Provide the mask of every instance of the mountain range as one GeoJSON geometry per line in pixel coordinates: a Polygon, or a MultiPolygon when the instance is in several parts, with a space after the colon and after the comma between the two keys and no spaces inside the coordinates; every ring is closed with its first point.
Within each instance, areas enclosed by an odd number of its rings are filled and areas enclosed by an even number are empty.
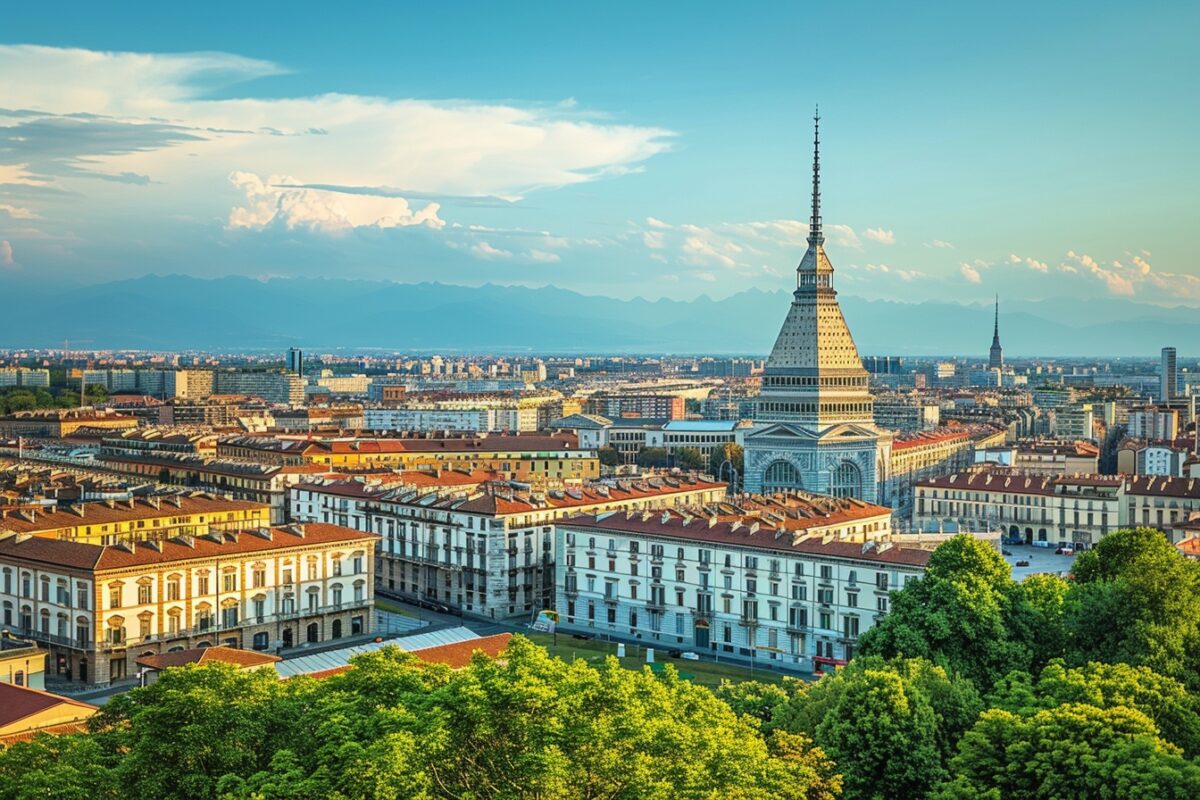
{"type": "MultiPolygon", "coordinates": [[[[789,306],[789,292],[750,289],[720,300],[622,300],[559,289],[489,285],[470,287],[437,283],[408,284],[331,278],[327,279],[151,276],[78,287],[0,284],[0,348],[55,347],[67,339],[83,349],[210,350],[254,350],[287,348],[415,351],[754,354],[768,353],[789,306]]],[[[1188,353],[1187,343],[1200,341],[1200,310],[1187,307],[1161,307],[1127,301],[1055,299],[1003,304],[1000,317],[1001,338],[1008,356],[1155,357],[1163,345],[1174,345],[1188,353]]],[[[944,355],[985,355],[992,335],[992,306],[869,300],[843,294],[841,305],[862,354],[944,355]]]]}

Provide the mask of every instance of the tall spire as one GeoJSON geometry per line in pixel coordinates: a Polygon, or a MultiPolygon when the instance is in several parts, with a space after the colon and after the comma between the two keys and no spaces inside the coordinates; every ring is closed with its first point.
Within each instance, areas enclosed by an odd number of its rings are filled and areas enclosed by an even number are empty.
{"type": "Polygon", "coordinates": [[[989,369],[1003,369],[1004,365],[1003,350],[1000,342],[998,328],[998,293],[995,300],[994,330],[993,339],[989,354],[989,369]]]}
{"type": "Polygon", "coordinates": [[[813,173],[812,208],[808,240],[809,246],[818,246],[824,243],[820,211],[820,174],[819,151],[819,105],[814,111],[814,150],[813,173]]]}

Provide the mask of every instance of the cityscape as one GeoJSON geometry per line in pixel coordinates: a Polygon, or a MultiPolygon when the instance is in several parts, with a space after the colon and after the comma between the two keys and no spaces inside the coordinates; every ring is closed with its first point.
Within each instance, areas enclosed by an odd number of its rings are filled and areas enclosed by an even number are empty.
{"type": "Polygon", "coordinates": [[[1027,7],[1039,25],[1079,23],[1053,45],[1041,29],[956,8],[871,11],[766,3],[745,9],[683,5],[696,24],[681,31],[675,4],[646,9],[635,34],[619,9],[477,6],[456,22],[447,10],[378,8],[323,26],[312,9],[262,7],[285,41],[265,41],[224,19],[80,7],[66,26],[31,8],[0,36],[0,678],[0,800],[32,798],[414,798],[1178,799],[1200,797],[1200,273],[1182,242],[1200,166],[1181,132],[1196,120],[1195,85],[1180,78],[1198,9],[1151,3],[1134,24],[1131,10],[1027,7]],[[1141,127],[1113,126],[1082,142],[1046,110],[1099,118],[1133,101],[1141,127]],[[1121,36],[1144,51],[1123,73],[1071,61],[1121,36]],[[796,29],[829,29],[805,56],[820,63],[839,47],[861,64],[795,68],[796,29]],[[1007,39],[1029,62],[1018,66],[981,53],[1007,39]],[[1045,118],[1031,128],[1001,117],[1021,101],[1045,118]],[[1136,192],[1109,164],[1156,175],[1136,192]],[[1034,79],[1025,98],[996,84],[1034,79]]]}

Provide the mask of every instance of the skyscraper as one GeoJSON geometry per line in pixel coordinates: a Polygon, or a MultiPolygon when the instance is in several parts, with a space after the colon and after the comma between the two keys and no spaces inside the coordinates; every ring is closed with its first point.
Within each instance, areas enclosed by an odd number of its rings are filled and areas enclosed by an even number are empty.
{"type": "Polygon", "coordinates": [[[1167,402],[1179,395],[1177,381],[1178,376],[1177,367],[1177,352],[1175,347],[1163,347],[1161,353],[1160,402],[1167,402]]]}
{"type": "Polygon", "coordinates": [[[997,294],[995,304],[994,332],[989,357],[989,369],[1003,369],[1004,365],[1003,350],[1000,342],[998,330],[998,296],[997,294]]]}
{"type": "Polygon", "coordinates": [[[301,349],[292,347],[287,352],[287,370],[297,375],[303,375],[303,354],[301,349]]]}
{"type": "Polygon", "coordinates": [[[756,428],[745,436],[745,489],[754,493],[793,488],[875,501],[877,494],[877,465],[881,438],[887,441],[888,434],[875,427],[867,376],[832,287],[833,268],[824,250],[820,202],[819,116],[815,116],[812,206],[807,249],[797,269],[797,283],[792,302],[765,367],[755,416],[756,428]]]}

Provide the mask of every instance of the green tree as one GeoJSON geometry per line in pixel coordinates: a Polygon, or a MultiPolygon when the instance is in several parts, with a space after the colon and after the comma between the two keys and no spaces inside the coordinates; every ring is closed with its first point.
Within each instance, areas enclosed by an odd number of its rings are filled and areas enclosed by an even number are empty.
{"type": "Polygon", "coordinates": [[[988,687],[1013,669],[1029,670],[1034,656],[1028,644],[1011,636],[1009,626],[1014,615],[1017,590],[1006,561],[991,545],[964,534],[942,543],[931,556],[924,577],[891,594],[891,612],[860,638],[860,652],[868,656],[924,658],[971,679],[978,687],[988,687]]]}
{"type": "Polygon", "coordinates": [[[817,726],[815,740],[843,771],[845,797],[849,800],[923,796],[944,774],[936,743],[936,719],[928,699],[891,669],[862,669],[843,677],[839,695],[817,726]]]}
{"type": "Polygon", "coordinates": [[[1026,673],[1012,673],[999,683],[989,700],[991,706],[1015,713],[1027,715],[1063,704],[1086,704],[1105,709],[1122,706],[1134,709],[1146,715],[1154,722],[1159,736],[1180,748],[1189,757],[1200,755],[1200,699],[1177,680],[1153,672],[1150,668],[1119,664],[1090,663],[1078,668],[1067,668],[1061,660],[1048,664],[1035,681],[1026,673]]]}
{"type": "Polygon", "coordinates": [[[639,452],[636,458],[636,462],[639,466],[649,468],[664,468],[668,465],[669,459],[668,451],[664,448],[645,448],[639,452]]]}
{"type": "Polygon", "coordinates": [[[96,738],[83,734],[72,734],[60,736],[41,735],[28,742],[20,742],[0,751],[0,800],[33,800],[37,798],[87,798],[91,800],[109,800],[125,796],[110,766],[112,759],[106,756],[96,738]]]}
{"type": "Polygon", "coordinates": [[[620,465],[622,461],[619,451],[611,445],[606,446],[598,449],[597,453],[601,465],[605,467],[616,467],[620,465]]]}
{"type": "Polygon", "coordinates": [[[674,466],[686,470],[698,470],[705,468],[705,462],[703,453],[697,448],[688,447],[677,450],[674,455],[674,466]]]}
{"type": "Polygon", "coordinates": [[[1159,738],[1153,722],[1141,712],[1122,706],[1104,709],[1084,704],[1065,704],[1024,716],[1000,709],[987,710],[961,741],[959,753],[950,764],[954,775],[934,796],[939,800],[1053,798],[1058,800],[1125,799],[1183,800],[1200,796],[1200,766],[1182,756],[1175,747],[1159,738]]]}
{"type": "Polygon", "coordinates": [[[1069,660],[1076,664],[1097,661],[1145,665],[1162,674],[1176,678],[1195,690],[1200,688],[1200,565],[1183,557],[1159,531],[1145,528],[1116,531],[1103,539],[1095,548],[1079,555],[1072,570],[1076,582],[1068,596],[1067,624],[1070,647],[1069,660]]]}

